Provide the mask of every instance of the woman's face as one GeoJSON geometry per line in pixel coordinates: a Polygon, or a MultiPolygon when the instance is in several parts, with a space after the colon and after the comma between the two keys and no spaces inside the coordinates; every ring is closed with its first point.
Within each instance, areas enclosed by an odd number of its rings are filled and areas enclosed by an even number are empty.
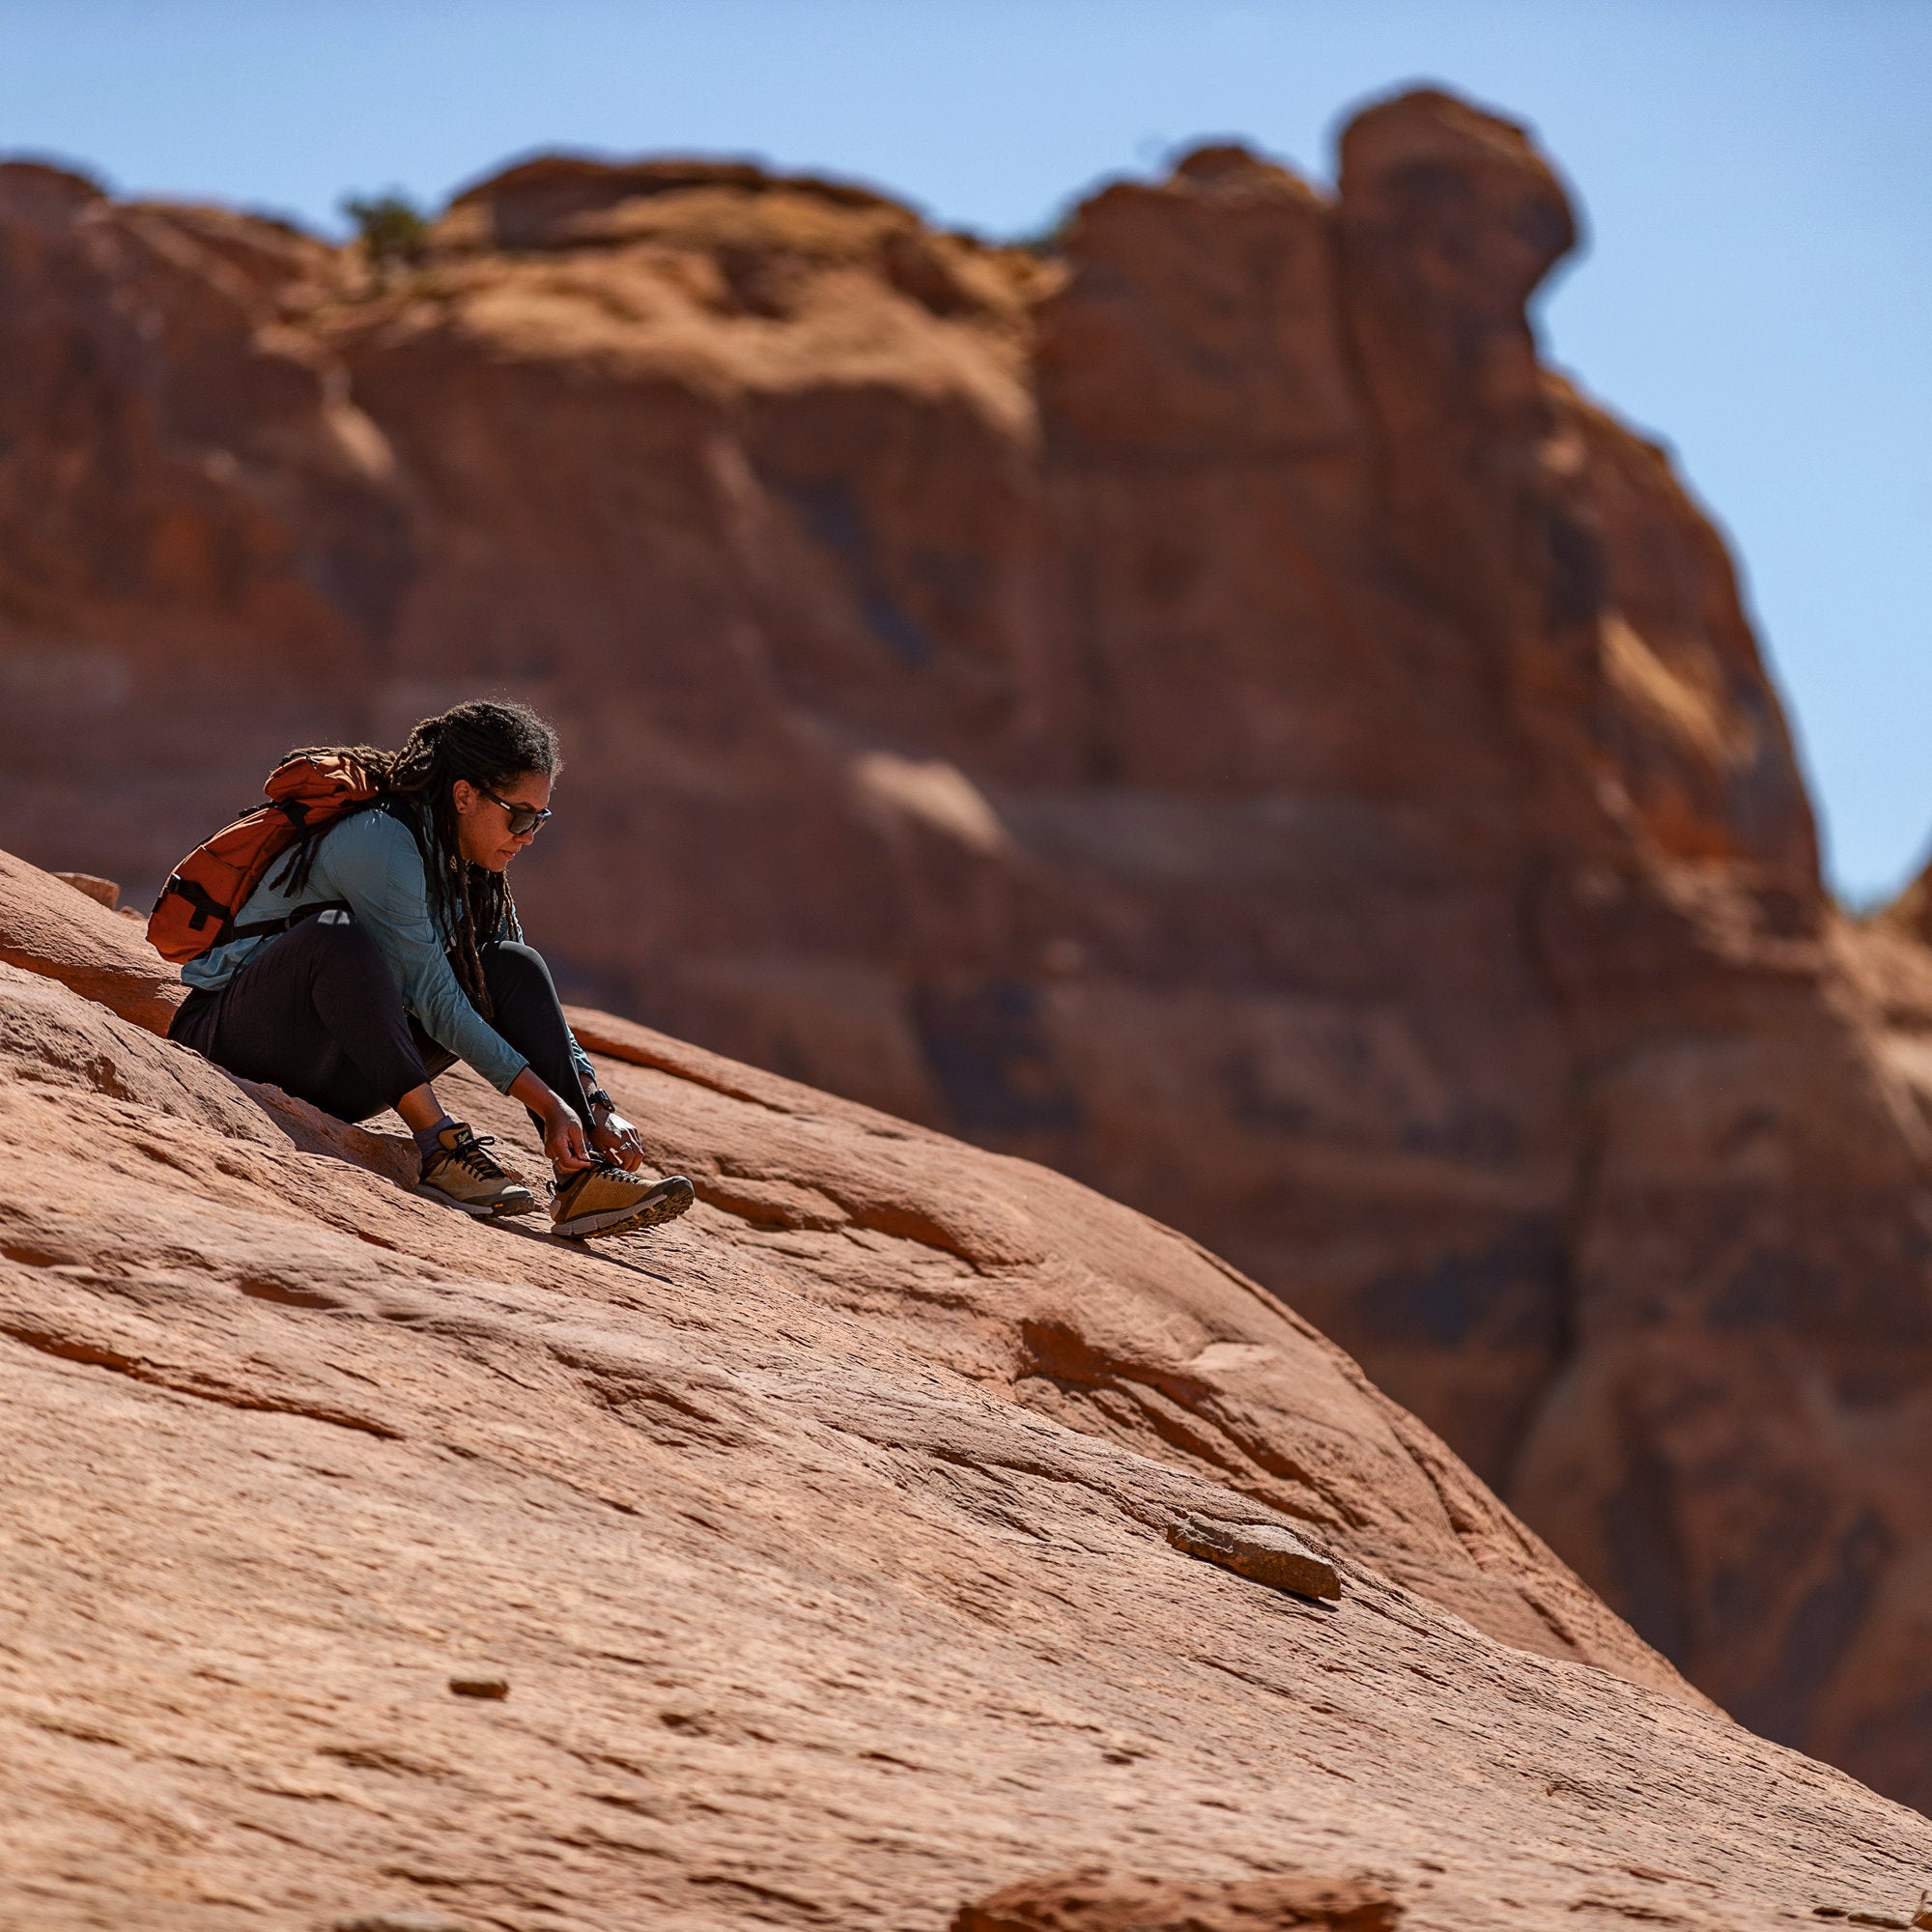
{"type": "Polygon", "coordinates": [[[452,789],[460,851],[467,862],[499,873],[532,841],[540,826],[532,825],[521,833],[511,830],[512,815],[516,810],[546,811],[553,787],[548,775],[528,771],[487,790],[461,779],[454,781],[452,789]]]}

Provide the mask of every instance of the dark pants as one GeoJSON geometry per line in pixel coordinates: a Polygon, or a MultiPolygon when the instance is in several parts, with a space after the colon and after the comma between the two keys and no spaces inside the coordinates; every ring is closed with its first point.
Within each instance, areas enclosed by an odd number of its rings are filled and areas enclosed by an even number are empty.
{"type": "MultiPolygon", "coordinates": [[[[448,1068],[456,1058],[430,1037],[406,1009],[387,964],[367,930],[343,914],[307,919],[262,949],[220,990],[192,993],[176,1013],[169,1035],[232,1072],[279,1087],[345,1122],[366,1120],[448,1068]]],[[[536,1073],[590,1124],[558,998],[542,955],[525,944],[504,941],[479,949],[497,1032],[529,1062],[536,1073]]]]}

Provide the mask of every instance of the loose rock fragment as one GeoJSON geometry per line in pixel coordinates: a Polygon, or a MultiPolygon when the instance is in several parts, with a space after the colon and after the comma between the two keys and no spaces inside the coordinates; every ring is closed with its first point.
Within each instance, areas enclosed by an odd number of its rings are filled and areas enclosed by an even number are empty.
{"type": "Polygon", "coordinates": [[[1251,1580],[1313,1598],[1340,1599],[1340,1577],[1333,1564],[1286,1528],[1270,1524],[1222,1521],[1191,1515],[1169,1526],[1168,1539],[1178,1549],[1226,1568],[1251,1580]]]}
{"type": "Polygon", "coordinates": [[[88,873],[72,871],[56,871],[51,874],[110,910],[117,910],[121,890],[118,883],[88,873]]]}
{"type": "Polygon", "coordinates": [[[505,1679],[495,1677],[451,1677],[448,1682],[448,1690],[457,1695],[491,1700],[501,1700],[508,1696],[509,1686],[505,1679]]]}
{"type": "Polygon", "coordinates": [[[1232,1882],[1169,1879],[1092,1868],[1016,1884],[957,1911],[950,1932],[1290,1932],[1290,1928],[1325,1927],[1331,1932],[1392,1932],[1402,1918],[1401,1905],[1378,1887],[1351,1879],[1298,1875],[1232,1882]]]}
{"type": "Polygon", "coordinates": [[[469,1932],[469,1928],[440,1917],[404,1912],[400,1913],[382,1913],[340,1918],[333,1921],[332,1932],[469,1932]]]}

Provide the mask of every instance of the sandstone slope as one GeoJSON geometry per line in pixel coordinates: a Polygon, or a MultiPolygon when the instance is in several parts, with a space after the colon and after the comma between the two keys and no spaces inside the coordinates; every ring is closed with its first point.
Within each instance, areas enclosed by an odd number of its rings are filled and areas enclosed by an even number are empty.
{"type": "Polygon", "coordinates": [[[1667,460],[1539,362],[1524,304],[1575,238],[1565,190],[1520,128],[1435,94],[1374,106],[1347,131],[1336,195],[1228,147],[1092,197],[1050,256],[972,243],[868,191],[726,164],[539,159],[477,185],[438,220],[422,260],[386,272],[272,225],[215,211],[122,204],[44,167],[0,172],[0,836],[30,858],[152,885],[291,742],[375,736],[480,687],[530,696],[557,717],[571,752],[557,820],[519,877],[531,925],[582,993],[794,1076],[1059,1168],[1201,1237],[1338,1337],[1693,1679],[1748,1723],[1932,1805],[1932,1521],[1927,1070],[1873,985],[1923,948],[1845,930],[1821,890],[1805,795],[1722,548],[1667,460]]]}
{"type": "MultiPolygon", "coordinates": [[[[933,1927],[1445,1926],[1816,1924],[1818,1909],[1903,1924],[1932,1869],[1932,1825],[1719,1716],[1619,1623],[1433,1438],[1299,1318],[1187,1240],[1070,1182],[591,1011],[577,1017],[660,1159],[689,1168],[702,1199],[685,1224],[588,1250],[461,1220],[370,1170],[389,1145],[238,1084],[63,983],[119,941],[128,987],[153,968],[136,935],[58,882],[10,863],[0,893],[0,1921],[22,1932],[354,1928],[933,1927]],[[1178,1553],[1161,1533],[1182,1512],[1293,1522],[1328,1550],[1346,1579],[1334,1606],[1272,1592],[1178,1553]]],[[[474,1085],[463,1101],[534,1164],[516,1112],[474,1085]]]]}

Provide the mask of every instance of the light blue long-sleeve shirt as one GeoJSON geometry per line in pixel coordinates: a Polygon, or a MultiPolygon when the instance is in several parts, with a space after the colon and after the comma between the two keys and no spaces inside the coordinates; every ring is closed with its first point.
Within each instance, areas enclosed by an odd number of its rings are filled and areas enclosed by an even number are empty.
{"type": "MultiPolygon", "coordinates": [[[[432,1038],[471,1066],[500,1092],[506,1092],[528,1062],[483,1019],[459,984],[446,957],[448,936],[431,911],[423,861],[411,831],[388,810],[362,810],[334,827],[322,838],[307,883],[294,895],[272,885],[286,863],[279,859],[241,910],[236,924],[282,920],[302,906],[332,901],[345,902],[373,938],[386,961],[407,1008],[432,1038]]],[[[275,934],[234,940],[183,966],[180,977],[191,989],[213,990],[224,985],[275,934]]],[[[580,1071],[594,1086],[594,1070],[573,1037],[571,1054],[580,1071]]],[[[521,940],[520,928],[503,936],[521,940]]]]}

